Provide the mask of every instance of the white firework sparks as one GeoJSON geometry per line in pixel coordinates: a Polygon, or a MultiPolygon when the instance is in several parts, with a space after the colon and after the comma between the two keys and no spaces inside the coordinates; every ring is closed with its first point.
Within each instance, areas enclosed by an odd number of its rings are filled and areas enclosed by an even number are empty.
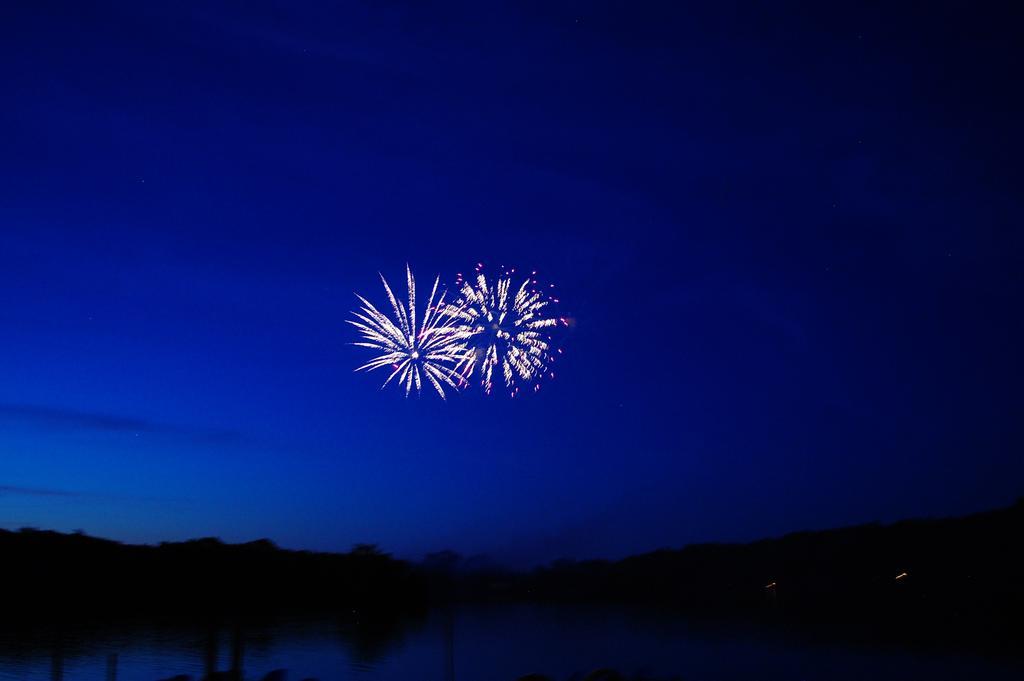
{"type": "Polygon", "coordinates": [[[397,385],[404,386],[407,397],[414,386],[419,393],[424,382],[428,382],[443,399],[445,395],[444,385],[456,390],[467,382],[456,369],[465,364],[469,352],[466,341],[474,332],[459,321],[457,305],[444,304],[444,292],[435,303],[440,276],[435,281],[421,321],[417,327],[416,290],[413,274],[407,264],[408,301],[405,305],[399,302],[385,278],[380,276],[394,313],[393,319],[378,310],[362,296],[356,295],[363,307],[352,313],[358,320],[346,320],[360,331],[362,340],[353,344],[380,352],[375,358],[356,369],[369,371],[390,366],[392,371],[381,387],[385,387],[397,376],[397,385]]]}
{"type": "Polygon", "coordinates": [[[458,278],[459,298],[448,311],[471,331],[470,351],[458,368],[467,378],[479,370],[482,388],[489,394],[493,390],[495,368],[500,371],[500,378],[514,397],[519,390],[519,384],[532,384],[535,391],[540,389],[539,379],[547,374],[553,378],[550,328],[567,323],[566,319],[549,316],[548,306],[559,301],[538,288],[535,271],[515,289],[513,285],[514,268],[492,279],[482,273],[483,265],[478,264],[474,278],[469,280],[458,278]]]}

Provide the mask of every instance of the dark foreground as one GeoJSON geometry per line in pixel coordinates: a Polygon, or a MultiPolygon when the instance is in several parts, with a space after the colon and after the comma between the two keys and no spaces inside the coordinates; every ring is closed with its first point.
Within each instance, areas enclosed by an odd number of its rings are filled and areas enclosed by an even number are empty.
{"type": "Polygon", "coordinates": [[[231,617],[289,613],[371,611],[391,618],[419,614],[430,608],[455,603],[531,602],[644,604],[693,615],[735,616],[796,627],[803,623],[850,637],[878,642],[1019,651],[1024,631],[1024,501],[1015,506],[961,518],[910,521],[795,534],[748,544],[708,544],[654,552],[617,561],[563,561],[526,573],[508,572],[443,551],[418,564],[397,560],[365,544],[343,555],[280,550],[267,540],[231,546],[214,539],[150,546],[128,545],[81,535],[29,530],[0,533],[0,548],[6,591],[3,610],[17,621],[52,616],[127,618],[144,616],[231,617]]]}
{"type": "Polygon", "coordinates": [[[85,536],[39,531],[0,532],[0,552],[5,588],[0,634],[0,679],[62,678],[155,679],[186,675],[190,678],[261,678],[275,670],[289,669],[293,678],[345,678],[357,672],[370,679],[515,679],[532,672],[552,679],[577,678],[598,668],[617,668],[629,678],[742,679],[841,678],[1019,678],[1024,654],[1024,502],[1012,507],[957,519],[923,520],[804,533],[742,545],[703,545],[659,551],[618,561],[563,561],[526,573],[509,572],[444,551],[416,564],[396,559],[366,545],[338,555],[282,550],[267,541],[230,546],[213,539],[155,546],[132,546],[85,536]]]}

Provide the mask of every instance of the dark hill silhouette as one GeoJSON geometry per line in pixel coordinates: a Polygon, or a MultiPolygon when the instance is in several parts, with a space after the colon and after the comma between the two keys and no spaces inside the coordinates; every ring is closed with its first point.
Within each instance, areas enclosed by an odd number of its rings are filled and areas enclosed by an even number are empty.
{"type": "MultiPolygon", "coordinates": [[[[837,627],[873,638],[922,643],[958,640],[1024,649],[1024,499],[1011,507],[958,518],[901,521],[890,525],[872,524],[825,531],[801,532],[746,544],[700,544],[673,550],[661,550],[616,561],[557,561],[514,582],[513,590],[517,597],[546,600],[645,602],[704,613],[749,613],[794,623],[837,627]]],[[[508,575],[495,576],[495,583],[508,584],[508,575]]]]}
{"type": "Polygon", "coordinates": [[[887,629],[899,636],[969,635],[998,641],[1019,640],[1024,612],[1024,500],[1012,507],[959,518],[908,521],[793,534],[746,544],[705,544],[656,551],[619,560],[559,561],[527,573],[508,572],[479,557],[464,559],[452,551],[437,552],[418,565],[385,555],[373,545],[357,545],[349,554],[283,550],[267,540],[231,545],[212,538],[156,545],[130,545],[88,536],[35,530],[0,531],[0,558],[9,595],[4,610],[30,615],[38,612],[135,613],[259,613],[292,609],[400,611],[451,600],[530,600],[638,602],[707,613],[745,613],[794,621],[829,622],[864,630],[887,629]]]}
{"type": "Polygon", "coordinates": [[[495,569],[472,571],[451,552],[432,555],[433,575],[448,575],[446,583],[462,600],[507,599],[546,601],[642,603],[705,615],[737,615],[757,617],[805,628],[808,623],[824,634],[905,643],[961,643],[1024,650],[1024,503],[1023,499],[1011,507],[958,518],[909,520],[887,525],[877,523],[823,531],[807,531],[745,544],[699,544],[676,549],[663,549],[618,560],[560,560],[523,575],[495,569]]]}
{"type": "Polygon", "coordinates": [[[866,608],[878,599],[931,600],[945,608],[975,606],[990,609],[1019,606],[1024,592],[1024,499],[1012,507],[959,518],[902,521],[890,525],[872,524],[824,531],[802,532],[746,544],[699,544],[675,550],[664,549],[615,561],[560,561],[532,573],[524,583],[535,597],[566,599],[614,599],[667,601],[693,607],[749,607],[767,603],[777,606],[808,608],[866,608]]]}

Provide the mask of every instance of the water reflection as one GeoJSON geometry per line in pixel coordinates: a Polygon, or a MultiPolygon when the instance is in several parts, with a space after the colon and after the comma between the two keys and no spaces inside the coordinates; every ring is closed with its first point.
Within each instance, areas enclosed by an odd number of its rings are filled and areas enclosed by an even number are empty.
{"type": "Polygon", "coordinates": [[[335,671],[347,669],[377,670],[382,661],[402,649],[407,633],[421,630],[427,614],[418,615],[352,611],[339,616],[288,616],[217,621],[163,620],[108,621],[87,619],[52,621],[39,617],[28,621],[0,623],[0,679],[44,679],[73,681],[80,678],[116,680],[135,679],[189,681],[241,681],[245,679],[285,679],[288,659],[314,657],[327,673],[325,678],[336,677],[335,671]],[[281,659],[280,667],[267,670],[267,661],[281,659]]]}
{"type": "Polygon", "coordinates": [[[839,681],[868,678],[887,680],[984,678],[991,681],[1024,678],[1021,659],[848,647],[732,623],[691,621],[661,614],[608,608],[501,606],[438,611],[402,616],[371,612],[347,612],[344,616],[251,618],[190,622],[186,620],[114,622],[95,621],[12,623],[0,624],[0,679],[25,681],[106,679],[110,681],[235,681],[334,680],[513,681],[534,673],[534,679],[583,679],[596,668],[616,668],[625,676],[603,675],[588,678],[725,680],[820,679],[839,681]]]}

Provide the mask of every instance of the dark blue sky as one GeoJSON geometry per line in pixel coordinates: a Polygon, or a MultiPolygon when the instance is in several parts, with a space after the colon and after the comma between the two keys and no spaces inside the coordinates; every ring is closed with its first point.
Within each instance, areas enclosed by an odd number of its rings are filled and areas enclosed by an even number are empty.
{"type": "Polygon", "coordinates": [[[290,548],[341,549],[364,540],[409,557],[445,546],[523,563],[563,555],[608,556],[701,540],[739,540],[800,529],[912,516],[958,514],[1010,503],[1024,492],[1022,137],[1020,18],[965,3],[878,7],[714,4],[714,9],[639,3],[465,3],[426,8],[416,3],[13,3],[0,11],[0,527],[39,526],[146,542],[209,535],[240,541],[267,536],[290,548]],[[479,260],[536,269],[560,287],[564,311],[575,317],[558,377],[526,400],[463,394],[447,402],[377,389],[381,377],[351,373],[365,359],[345,322],[357,291],[381,300],[377,271],[398,279],[407,261],[423,280],[440,272],[447,281],[479,260]]]}

